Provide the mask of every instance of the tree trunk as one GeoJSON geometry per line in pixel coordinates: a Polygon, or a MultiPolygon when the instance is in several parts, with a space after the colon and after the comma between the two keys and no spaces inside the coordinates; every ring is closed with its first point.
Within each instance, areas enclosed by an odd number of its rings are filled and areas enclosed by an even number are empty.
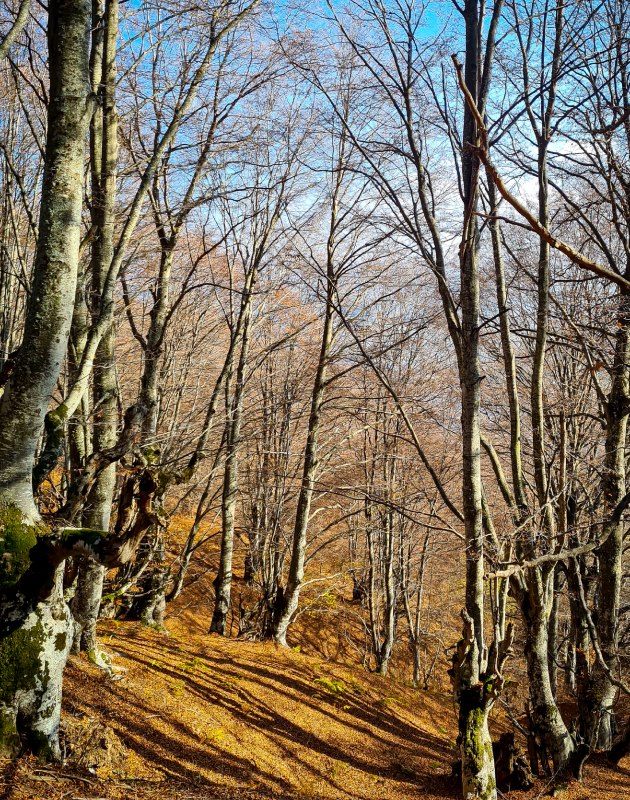
{"type": "Polygon", "coordinates": [[[545,575],[531,577],[530,582],[535,584],[538,590],[535,597],[528,598],[528,605],[523,614],[526,625],[526,656],[530,698],[532,703],[535,728],[553,762],[554,771],[559,772],[570,766],[576,749],[574,740],[571,736],[558,709],[551,684],[549,664],[548,622],[553,600],[554,575],[549,569],[545,575]]]}
{"type": "MultiPolygon", "coordinates": [[[[92,222],[96,232],[92,248],[92,318],[95,326],[100,315],[103,291],[114,252],[117,146],[117,114],[115,105],[116,51],[118,28],[118,0],[107,0],[104,11],[100,2],[95,4],[96,15],[104,26],[99,41],[96,30],[92,59],[92,80],[101,100],[101,107],[92,119],[91,132],[92,185],[93,200],[91,208],[92,222]]],[[[93,371],[93,406],[95,410],[93,444],[93,451],[103,451],[116,443],[117,413],[115,351],[115,332],[111,323],[104,332],[97,349],[93,371]]],[[[104,576],[104,568],[93,562],[85,565],[79,572],[77,592],[72,604],[72,609],[78,624],[74,647],[75,651],[85,651],[94,663],[107,664],[97,646],[96,629],[104,576]]],[[[90,491],[84,513],[85,526],[105,531],[109,529],[116,478],[116,464],[112,463],[98,475],[90,491]]]]}
{"type": "Polygon", "coordinates": [[[144,581],[140,583],[141,594],[133,603],[129,616],[133,619],[139,619],[143,626],[153,628],[162,633],[167,633],[164,623],[164,616],[166,608],[166,590],[169,574],[168,569],[162,566],[150,573],[144,581]]]}
{"type": "Polygon", "coordinates": [[[549,619],[548,650],[548,656],[550,684],[553,697],[557,699],[558,679],[559,639],[559,632],[558,627],[559,623],[560,593],[562,588],[561,581],[562,576],[560,572],[557,568],[554,575],[553,599],[549,619]]]}
{"type": "Polygon", "coordinates": [[[19,507],[27,520],[34,521],[38,515],[33,499],[32,480],[33,461],[47,408],[64,360],[74,307],[81,226],[84,163],[87,132],[93,108],[89,68],[89,37],[91,21],[91,8],[88,0],[52,0],[49,4],[48,42],[49,46],[50,96],[48,108],[48,124],[38,237],[32,288],[23,339],[0,401],[0,499],[19,507]]]}
{"type": "MultiPolygon", "coordinates": [[[[605,467],[603,471],[602,489],[607,517],[626,494],[625,453],[628,413],[630,406],[630,298],[620,296],[612,385],[605,411],[607,421],[605,467]]],[[[597,634],[603,657],[613,674],[618,673],[617,641],[618,613],[622,574],[623,522],[606,522],[601,533],[606,540],[599,550],[599,570],[597,596],[597,634]]],[[[587,718],[583,720],[585,741],[598,749],[610,750],[615,728],[613,708],[616,690],[596,659],[592,666],[584,706],[587,718]]]]}
{"type": "MultiPolygon", "coordinates": [[[[91,452],[91,445],[88,433],[89,399],[86,391],[77,410],[69,419],[67,425],[67,452],[69,463],[68,485],[72,484],[78,477],[85,465],[87,459],[91,452]]],[[[88,311],[86,303],[86,297],[85,276],[81,275],[77,284],[71,332],[68,344],[68,370],[70,381],[74,382],[78,372],[82,354],[86,342],[88,329],[88,311]]]]}
{"type": "Polygon", "coordinates": [[[385,592],[384,635],[380,650],[377,655],[377,674],[383,676],[387,675],[389,664],[391,658],[395,636],[395,630],[396,616],[395,612],[396,600],[396,591],[394,583],[394,539],[392,519],[392,512],[386,512],[383,529],[385,539],[384,544],[385,576],[385,592]]]}
{"type": "MultiPolygon", "coordinates": [[[[64,360],[75,303],[81,223],[84,161],[88,126],[93,109],[89,73],[89,39],[92,12],[88,0],[50,0],[48,29],[50,88],[47,135],[38,238],[30,300],[23,339],[0,402],[0,499],[21,512],[22,524],[38,519],[32,484],[33,461],[45,415],[64,360]]],[[[41,758],[59,758],[58,731],[63,671],[72,639],[72,617],[62,595],[62,566],[60,562],[52,579],[47,566],[32,564],[28,574],[31,590],[46,595],[47,584],[53,583],[48,598],[32,606],[27,597],[19,594],[3,608],[7,620],[13,616],[9,610],[18,603],[26,615],[19,628],[11,621],[0,641],[1,679],[2,751],[14,752],[17,745],[17,721],[23,724],[31,748],[41,758]]]]}
{"type": "Polygon", "coordinates": [[[63,563],[56,570],[54,590],[51,597],[37,604],[20,627],[8,636],[0,640],[0,755],[12,757],[20,752],[20,734],[24,735],[33,754],[45,761],[59,759],[58,729],[60,721],[63,673],[72,641],[73,627],[72,615],[63,597],[63,563]]]}
{"type": "Polygon", "coordinates": [[[96,636],[96,625],[99,614],[103,586],[104,568],[93,560],[86,557],[81,559],[78,572],[75,595],[71,603],[71,608],[75,623],[74,638],[72,651],[75,655],[82,651],[86,653],[92,662],[100,664],[101,659],[96,636]]]}
{"type": "MultiPolygon", "coordinates": [[[[492,747],[487,727],[487,717],[500,681],[498,663],[490,664],[484,638],[483,532],[479,413],[481,396],[481,379],[479,357],[479,232],[477,220],[479,160],[465,145],[462,152],[462,172],[464,211],[460,254],[460,285],[461,329],[458,359],[461,396],[462,456],[462,484],[465,548],[465,587],[464,636],[457,648],[451,672],[455,702],[459,708],[459,742],[462,764],[462,786],[464,798],[497,799],[492,747]],[[484,682],[490,666],[490,693],[484,682]]],[[[502,7],[500,0],[495,3],[484,56],[479,49],[484,21],[477,0],[467,0],[464,7],[466,54],[463,77],[467,91],[483,113],[488,92],[495,42],[496,26],[502,7]],[[480,75],[482,59],[485,67],[480,75]]],[[[471,108],[465,106],[462,141],[473,146],[478,144],[479,133],[471,108]]],[[[500,644],[495,634],[492,651],[496,655],[500,644]]]]}
{"type": "MultiPolygon", "coordinates": [[[[459,743],[462,762],[462,786],[464,797],[496,800],[496,790],[492,746],[487,726],[488,712],[480,679],[485,668],[487,655],[484,636],[483,542],[479,414],[481,377],[479,370],[479,232],[474,211],[477,205],[476,173],[478,164],[469,151],[464,150],[462,165],[465,190],[464,227],[462,233],[463,250],[460,254],[461,355],[460,370],[462,445],[462,491],[466,550],[465,555],[466,586],[465,593],[466,616],[471,627],[469,644],[457,668],[458,674],[454,681],[455,699],[459,706],[459,743]]],[[[476,3],[467,3],[465,81],[473,97],[478,97],[478,39],[480,22],[476,3]]],[[[465,142],[476,143],[477,136],[474,118],[470,113],[465,115],[463,138],[465,142]]]]}
{"type": "Polygon", "coordinates": [[[463,793],[465,798],[480,798],[484,800],[496,797],[496,783],[492,742],[488,727],[489,709],[484,705],[483,688],[472,687],[467,689],[459,695],[459,707],[458,722],[462,763],[462,777],[463,793]]]}
{"type": "Polygon", "coordinates": [[[222,536],[219,568],[215,581],[216,594],[214,611],[209,631],[224,635],[226,627],[231,595],[233,546],[234,538],[236,501],[238,488],[238,459],[240,447],[240,436],[245,384],[245,371],[247,363],[251,317],[248,312],[243,328],[243,336],[236,376],[236,384],[227,422],[226,456],[222,502],[222,536]]]}
{"type": "Polygon", "coordinates": [[[334,261],[339,194],[343,175],[340,162],[335,178],[336,182],[331,210],[330,227],[327,243],[327,277],[326,304],[320,352],[313,387],[302,478],[296,512],[289,572],[283,595],[283,602],[278,613],[273,635],[276,642],[287,646],[286,636],[289,625],[297,610],[301,588],[304,578],[304,572],[308,529],[313,490],[318,464],[317,444],[321,415],[325,394],[326,378],[332,345],[334,340],[333,325],[333,302],[336,289],[336,276],[334,261]]]}

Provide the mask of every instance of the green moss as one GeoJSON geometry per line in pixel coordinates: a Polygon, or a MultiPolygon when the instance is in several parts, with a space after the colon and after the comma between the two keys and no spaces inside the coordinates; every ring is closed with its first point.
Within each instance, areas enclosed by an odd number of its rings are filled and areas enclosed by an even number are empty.
{"type": "Polygon", "coordinates": [[[158,463],[161,455],[161,452],[159,447],[146,446],[142,448],[142,455],[146,461],[148,465],[154,465],[158,463]]]}
{"type": "Polygon", "coordinates": [[[95,549],[101,544],[107,534],[102,530],[87,528],[68,528],[61,533],[61,541],[69,545],[82,542],[89,546],[90,548],[95,549]]]}
{"type": "Polygon", "coordinates": [[[464,725],[464,733],[461,740],[464,758],[464,766],[468,780],[475,788],[475,796],[480,800],[489,800],[496,796],[496,781],[493,775],[487,776],[484,765],[489,766],[493,761],[492,744],[488,736],[484,737],[485,727],[485,714],[481,707],[473,703],[465,710],[464,725]],[[479,775],[483,772],[485,780],[479,775]]]}
{"type": "Polygon", "coordinates": [[[340,694],[347,690],[345,684],[342,679],[328,679],[323,677],[321,678],[316,678],[314,682],[327,690],[330,694],[340,694]]]}
{"type": "Polygon", "coordinates": [[[2,504],[0,508],[0,590],[8,588],[18,580],[30,564],[29,553],[32,547],[36,544],[38,531],[36,527],[25,524],[20,510],[13,506],[2,504]]]}
{"type": "Polygon", "coordinates": [[[43,646],[45,634],[41,620],[38,619],[36,624],[30,629],[19,628],[0,642],[0,701],[10,704],[18,690],[27,691],[38,688],[37,680],[38,675],[42,683],[42,689],[46,689],[49,679],[48,670],[42,675],[39,657],[43,646]]]}
{"type": "Polygon", "coordinates": [[[20,747],[20,739],[16,727],[14,714],[0,711],[0,756],[7,757],[14,757],[19,753],[20,747]]]}
{"type": "Polygon", "coordinates": [[[55,647],[57,651],[64,651],[66,647],[67,639],[66,633],[58,633],[55,642],[55,647]]]}
{"type": "Polygon", "coordinates": [[[539,720],[544,721],[553,719],[558,713],[557,705],[553,704],[543,704],[536,707],[536,714],[539,720]]]}
{"type": "Polygon", "coordinates": [[[156,479],[158,486],[157,490],[155,493],[156,497],[162,497],[168,488],[171,481],[171,476],[167,471],[160,470],[157,475],[156,479]]]}
{"type": "Polygon", "coordinates": [[[62,427],[66,419],[68,410],[66,405],[62,404],[56,409],[49,411],[46,416],[47,430],[49,425],[53,428],[57,428],[62,427]]]}
{"type": "Polygon", "coordinates": [[[480,796],[482,800],[490,800],[491,797],[494,796],[496,788],[496,781],[492,778],[490,778],[485,789],[480,796]]]}
{"type": "Polygon", "coordinates": [[[483,767],[485,751],[483,736],[484,713],[482,709],[477,707],[469,710],[467,715],[463,745],[466,756],[466,760],[471,766],[474,772],[479,772],[483,767]]]}

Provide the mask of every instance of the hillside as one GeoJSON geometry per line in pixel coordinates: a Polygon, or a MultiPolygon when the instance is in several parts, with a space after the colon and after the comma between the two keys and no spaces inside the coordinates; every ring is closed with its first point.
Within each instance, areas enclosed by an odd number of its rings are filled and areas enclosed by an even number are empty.
{"type": "MultiPolygon", "coordinates": [[[[354,798],[362,800],[395,800],[459,798],[459,786],[449,775],[455,757],[456,721],[448,693],[417,691],[396,680],[371,675],[357,665],[274,646],[203,635],[203,606],[192,610],[184,600],[180,616],[167,621],[171,636],[140,628],[137,623],[102,622],[101,638],[120,671],[113,681],[82,658],[72,657],[68,666],[64,702],[64,725],[87,731],[92,740],[78,745],[75,733],[73,756],[64,768],[41,767],[28,757],[15,762],[2,762],[1,800],[22,800],[40,798],[194,798],[354,798]],[[119,743],[106,729],[113,730],[125,749],[118,752],[119,743]]],[[[624,760],[616,771],[597,758],[587,766],[584,786],[576,784],[561,794],[568,800],[627,797],[630,792],[630,763],[624,760]]],[[[529,793],[510,792],[512,800],[530,800],[548,794],[549,788],[542,782],[529,793]]],[[[66,732],[67,746],[72,748],[72,736],[66,732]]]]}

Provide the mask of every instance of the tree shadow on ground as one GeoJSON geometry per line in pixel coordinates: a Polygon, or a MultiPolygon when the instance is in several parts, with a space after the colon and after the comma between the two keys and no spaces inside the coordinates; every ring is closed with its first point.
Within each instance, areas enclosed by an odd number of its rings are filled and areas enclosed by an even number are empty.
{"type": "MultiPolygon", "coordinates": [[[[336,697],[314,683],[312,670],[288,663],[281,664],[262,648],[258,659],[249,652],[235,660],[227,653],[196,643],[166,638],[148,641],[144,634],[118,637],[114,645],[131,667],[129,680],[114,683],[79,671],[75,664],[69,668],[69,678],[81,683],[81,692],[72,691],[76,708],[100,715],[151,768],[167,776],[197,785],[228,784],[277,792],[361,798],[390,796],[400,798],[456,798],[459,790],[449,776],[435,772],[455,760],[447,742],[422,730],[405,718],[406,708],[394,708],[375,696],[375,691],[349,687],[336,697]],[[229,728],[223,742],[204,737],[201,715],[209,709],[229,717],[229,723],[217,721],[218,729],[229,728]],[[275,755],[284,769],[276,768],[252,748],[252,737],[275,755]],[[193,715],[182,715],[172,692],[181,692],[181,702],[193,708],[193,715]],[[302,723],[305,715],[316,721],[312,726],[302,723]],[[147,699],[146,681],[155,684],[147,699]],[[294,707],[297,702],[302,716],[298,720],[294,707]],[[364,788],[355,790],[350,784],[353,780],[364,788]]],[[[326,665],[328,676],[334,665],[326,665]]],[[[239,647],[234,641],[228,647],[239,647]]]]}

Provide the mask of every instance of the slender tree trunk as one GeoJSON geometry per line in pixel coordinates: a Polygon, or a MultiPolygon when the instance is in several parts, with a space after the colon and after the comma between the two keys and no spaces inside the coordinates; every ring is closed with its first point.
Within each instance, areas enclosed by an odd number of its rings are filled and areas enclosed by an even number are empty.
{"type": "Polygon", "coordinates": [[[459,743],[462,761],[463,797],[496,798],[496,786],[491,741],[488,729],[489,710],[480,679],[485,668],[487,655],[483,634],[484,625],[483,546],[479,424],[480,382],[478,351],[479,311],[478,254],[478,233],[475,222],[471,221],[469,236],[472,240],[463,259],[461,289],[462,321],[462,366],[461,373],[463,464],[462,475],[466,546],[466,613],[472,626],[468,651],[459,669],[459,679],[454,683],[455,695],[459,708],[459,743]]]}
{"type": "Polygon", "coordinates": [[[159,409],[158,402],[158,385],[160,362],[163,350],[164,333],[169,311],[170,285],[174,254],[174,242],[163,242],[160,260],[160,266],[157,284],[155,291],[156,300],[151,310],[150,315],[151,320],[146,339],[146,346],[144,350],[144,366],[141,383],[141,396],[149,412],[143,421],[142,440],[144,446],[153,445],[156,440],[159,409]]]}
{"type": "MultiPolygon", "coordinates": [[[[420,624],[424,593],[424,578],[428,556],[428,547],[431,533],[427,533],[424,540],[418,576],[418,585],[415,590],[416,600],[415,612],[412,611],[409,594],[409,588],[406,580],[402,591],[404,604],[410,635],[413,657],[413,683],[416,687],[420,682],[422,673],[421,652],[421,628],[420,624]]],[[[428,688],[428,680],[425,675],[424,689],[428,688]]]]}
{"type": "MultiPolygon", "coordinates": [[[[529,515],[528,505],[522,470],[521,450],[520,409],[517,384],[516,363],[512,342],[501,244],[499,219],[494,218],[491,222],[491,233],[495,271],[495,280],[502,350],[510,415],[510,455],[513,491],[517,510],[516,520],[518,527],[529,515]]],[[[496,188],[491,176],[487,173],[489,200],[493,213],[496,213],[497,205],[496,188]]]]}
{"type": "Polygon", "coordinates": [[[308,529],[313,490],[318,464],[318,437],[326,386],[326,379],[332,346],[334,341],[333,320],[333,303],[336,290],[336,276],[334,262],[339,193],[341,186],[342,174],[340,162],[338,167],[331,211],[330,228],[327,243],[327,283],[326,304],[320,352],[313,387],[302,478],[296,512],[289,572],[283,595],[283,603],[274,628],[274,640],[287,647],[286,635],[289,625],[298,607],[300,591],[303,583],[308,529]]]}
{"type": "Polygon", "coordinates": [[[236,504],[238,488],[238,460],[241,441],[241,428],[245,383],[245,371],[247,364],[251,318],[248,312],[243,328],[243,336],[236,376],[236,384],[227,422],[226,455],[222,504],[222,535],[219,567],[215,583],[216,594],[214,611],[209,632],[215,632],[221,635],[225,634],[231,595],[233,546],[234,540],[236,504]]]}
{"type": "Polygon", "coordinates": [[[549,659],[549,634],[548,625],[553,601],[554,571],[547,570],[546,574],[539,574],[530,578],[530,582],[535,586],[528,599],[529,605],[526,616],[526,646],[525,650],[530,697],[532,704],[536,729],[546,749],[553,761],[554,771],[561,771],[569,766],[575,752],[575,743],[564,723],[556,702],[550,676],[549,659]]]}
{"type": "MultiPolygon", "coordinates": [[[[380,650],[377,655],[377,674],[383,676],[387,675],[395,638],[396,616],[396,590],[394,576],[394,545],[393,512],[389,510],[384,516],[383,533],[384,537],[383,546],[384,568],[385,605],[384,614],[384,634],[380,650]]],[[[395,470],[395,462],[389,465],[389,479],[393,482],[393,474],[395,470]]]]}
{"type": "Polygon", "coordinates": [[[23,29],[27,22],[31,5],[31,0],[21,0],[16,19],[9,31],[0,42],[0,63],[8,54],[11,47],[23,29]]]}
{"type": "MultiPolygon", "coordinates": [[[[549,245],[541,238],[539,256],[537,289],[538,295],[535,348],[532,371],[531,397],[532,417],[532,445],[534,460],[534,471],[538,504],[542,511],[542,518],[546,528],[546,533],[550,538],[553,534],[553,518],[551,509],[547,502],[547,478],[544,454],[544,411],[543,402],[544,380],[544,367],[546,348],[549,306],[549,245]]],[[[539,157],[539,213],[542,225],[548,226],[548,190],[546,168],[546,147],[541,146],[539,157]]]]}
{"type": "MultiPolygon", "coordinates": [[[[77,410],[68,421],[68,453],[70,469],[68,479],[69,484],[76,480],[82,470],[91,451],[87,425],[89,408],[89,401],[86,391],[77,410]]],[[[82,275],[77,285],[70,340],[68,344],[68,370],[70,382],[73,382],[76,377],[87,336],[88,326],[88,312],[86,302],[85,279],[82,275]]]]}
{"type": "MultiPolygon", "coordinates": [[[[543,568],[530,571],[528,578],[528,591],[522,594],[521,610],[527,627],[527,640],[526,645],[531,698],[537,730],[552,759],[556,772],[569,767],[576,753],[575,742],[568,731],[555,702],[549,660],[549,626],[553,604],[554,571],[543,568]]],[[[550,246],[541,237],[539,245],[536,331],[530,399],[532,412],[532,443],[536,497],[547,548],[556,546],[554,514],[548,495],[548,482],[545,455],[544,375],[548,327],[550,272],[550,246]]],[[[549,185],[547,169],[547,156],[559,74],[562,57],[562,36],[564,21],[564,6],[559,2],[555,11],[554,50],[548,95],[544,104],[539,131],[531,117],[538,148],[538,213],[540,222],[545,228],[549,228],[549,185]]],[[[528,547],[536,546],[529,531],[528,547]]]]}
{"type": "MultiPolygon", "coordinates": [[[[607,423],[605,464],[602,482],[605,509],[607,518],[626,493],[626,472],[625,465],[627,424],[630,407],[630,298],[620,297],[616,342],[611,389],[606,408],[607,423]]],[[[597,596],[597,633],[603,657],[613,674],[618,672],[617,641],[618,615],[622,573],[623,522],[605,523],[601,534],[607,539],[599,550],[599,570],[597,596]]],[[[592,667],[583,708],[587,716],[583,721],[586,742],[599,749],[610,750],[615,728],[613,709],[616,690],[596,659],[592,667]]]]}
{"type": "Polygon", "coordinates": [[[287,582],[284,594],[284,603],[274,631],[274,639],[286,647],[286,635],[288,627],[298,607],[300,591],[304,578],[306,543],[313,489],[318,463],[317,448],[318,436],[325,393],[326,376],[333,337],[331,287],[325,315],[324,327],[320,352],[313,388],[302,479],[296,513],[291,560],[287,582]]]}
{"type": "Polygon", "coordinates": [[[71,608],[75,623],[74,639],[72,651],[76,654],[82,651],[86,653],[91,661],[100,665],[102,661],[96,636],[96,626],[101,602],[104,572],[104,568],[88,557],[83,557],[80,561],[75,594],[72,600],[71,608]]]}
{"type": "Polygon", "coordinates": [[[562,576],[557,568],[554,574],[553,589],[553,598],[549,618],[548,652],[549,672],[550,684],[553,697],[557,699],[558,677],[559,641],[559,625],[560,595],[562,588],[562,576]]]}
{"type": "MultiPolygon", "coordinates": [[[[492,748],[488,727],[489,707],[481,680],[486,664],[487,655],[484,636],[483,542],[479,412],[481,376],[479,370],[479,233],[475,214],[478,198],[478,162],[468,150],[464,150],[462,161],[464,188],[464,224],[460,257],[461,351],[460,369],[462,449],[462,486],[465,544],[465,629],[464,641],[468,642],[454,665],[453,685],[455,701],[458,705],[459,743],[462,762],[462,785],[464,797],[496,800],[496,786],[492,748]]],[[[464,69],[466,85],[474,98],[478,98],[479,86],[478,63],[479,57],[478,42],[480,21],[476,0],[466,2],[466,61],[464,69]]],[[[476,125],[470,112],[464,118],[463,142],[477,142],[476,125]]]]}
{"type": "MultiPolygon", "coordinates": [[[[118,0],[106,0],[104,8],[100,0],[94,0],[94,19],[100,30],[95,30],[92,63],[92,80],[101,101],[101,106],[93,118],[91,128],[92,187],[92,223],[96,230],[92,248],[92,318],[95,326],[99,318],[103,293],[114,250],[117,148],[117,114],[115,105],[116,57],[118,26],[118,0]]],[[[103,451],[116,443],[117,423],[115,348],[115,328],[110,324],[104,332],[97,349],[93,367],[94,451],[103,451]]],[[[77,592],[71,606],[77,622],[74,649],[85,651],[96,664],[102,661],[96,638],[96,626],[102,592],[104,568],[94,562],[83,564],[79,572],[77,592]]],[[[108,531],[116,479],[116,467],[114,463],[99,473],[91,489],[83,516],[87,527],[108,531]]]]}

